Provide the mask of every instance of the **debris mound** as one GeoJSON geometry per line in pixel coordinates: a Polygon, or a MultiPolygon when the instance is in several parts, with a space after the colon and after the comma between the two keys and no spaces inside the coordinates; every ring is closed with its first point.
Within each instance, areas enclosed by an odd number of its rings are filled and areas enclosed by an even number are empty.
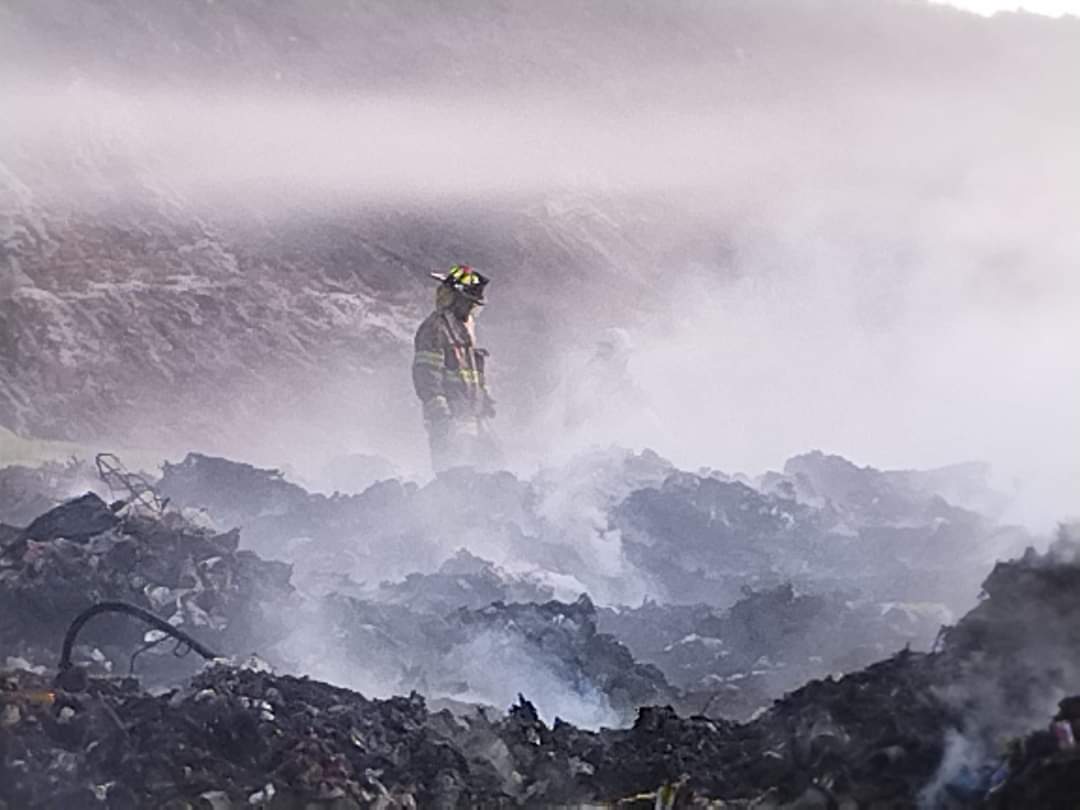
{"type": "Polygon", "coordinates": [[[189,687],[156,698],[141,691],[133,680],[90,680],[83,693],[54,692],[43,678],[25,673],[1,675],[0,802],[26,810],[60,806],[121,808],[210,807],[325,807],[468,807],[500,799],[499,779],[490,763],[469,758],[434,725],[419,695],[379,701],[321,683],[246,669],[215,667],[194,677],[189,687]]]}
{"type": "Polygon", "coordinates": [[[876,604],[845,593],[804,594],[788,583],[766,590],[744,589],[744,596],[725,612],[706,605],[662,605],[651,602],[637,608],[603,609],[599,616],[600,628],[626,644],[637,660],[656,665],[673,685],[684,691],[681,705],[711,716],[744,719],[774,698],[825,674],[855,671],[934,635],[950,618],[942,609],[924,605],[876,604]]]}
{"type": "Polygon", "coordinates": [[[74,492],[87,491],[98,478],[89,465],[75,458],[65,462],[48,462],[36,467],[14,465],[0,468],[0,524],[22,527],[70,497],[74,492]]]}
{"type": "Polygon", "coordinates": [[[520,696],[505,718],[492,720],[482,713],[459,720],[446,711],[431,713],[419,695],[375,701],[321,682],[217,665],[195,677],[186,688],[154,697],[142,691],[134,680],[89,679],[79,692],[54,691],[47,679],[24,672],[0,674],[0,801],[28,810],[56,806],[57,797],[84,807],[96,799],[108,807],[186,806],[169,802],[206,802],[213,807],[290,807],[333,800],[335,807],[492,807],[611,801],[666,791],[683,796],[732,800],[789,802],[817,792],[866,802],[911,797],[938,763],[947,711],[925,689],[926,658],[903,655],[846,679],[810,684],[749,725],[680,715],[668,706],[644,707],[631,728],[584,731],[564,722],[543,723],[532,703],[520,696]]]}
{"type": "Polygon", "coordinates": [[[251,465],[196,453],[190,453],[178,464],[164,463],[162,477],[156,486],[163,496],[182,504],[208,510],[221,524],[233,526],[243,525],[256,518],[268,515],[279,515],[303,508],[309,499],[309,494],[301,487],[285,480],[281,471],[260,469],[251,465]]]}
{"type": "MultiPolygon", "coordinates": [[[[947,634],[938,653],[902,652],[851,675],[810,682],[745,723],[682,714],[663,704],[640,707],[631,726],[587,731],[561,719],[546,722],[528,698],[520,696],[506,717],[430,711],[420,696],[379,701],[313,680],[218,665],[196,676],[184,689],[153,697],[132,680],[90,678],[67,693],[42,676],[21,672],[4,675],[0,693],[0,800],[21,808],[50,807],[59,798],[76,806],[93,798],[109,807],[169,806],[170,800],[224,807],[339,801],[339,807],[450,807],[529,806],[634,800],[674,807],[712,799],[743,808],[867,807],[1012,808],[1065,806],[1076,756],[1060,724],[1072,727],[1080,700],[1061,702],[1052,732],[1031,733],[1015,745],[1005,767],[990,743],[1008,729],[1038,722],[1028,713],[1060,685],[1051,677],[1009,682],[1008,658],[1038,661],[1056,628],[1062,635],[1050,661],[1076,664],[1076,649],[1064,629],[1077,610],[1080,590],[1064,587],[1048,592],[1049,583],[1071,584],[1079,563],[1064,542],[1045,555],[1032,554],[1000,566],[987,581],[987,599],[947,634]],[[1046,638],[1034,632],[1030,648],[1007,617],[1020,600],[1044,600],[1060,615],[1046,638]],[[949,767],[949,740],[959,737],[982,742],[983,758],[960,769],[949,767]],[[941,785],[936,804],[925,803],[928,784],[941,785]]],[[[472,631],[515,633],[586,672],[593,664],[575,645],[590,638],[612,657],[612,671],[627,675],[646,671],[594,629],[596,610],[585,598],[574,604],[496,605],[478,611],[461,609],[442,620],[450,639],[472,631]]],[[[337,637],[355,656],[368,647],[337,637]]],[[[402,606],[367,604],[367,610],[403,610],[402,606]]]]}
{"type": "Polygon", "coordinates": [[[440,565],[462,548],[515,574],[534,573],[560,600],[572,601],[585,591],[600,604],[640,604],[645,597],[669,604],[708,604],[724,610],[743,598],[746,586],[762,592],[790,583],[801,593],[847,592],[871,603],[938,603],[957,615],[971,606],[983,574],[998,555],[1006,558],[1030,541],[1022,533],[952,504],[931,490],[934,485],[948,486],[976,500],[952,475],[860,468],[838,457],[814,453],[792,459],[782,473],[767,474],[757,482],[712,471],[684,472],[649,451],[637,454],[615,448],[583,456],[524,480],[505,472],[487,474],[463,470],[420,486],[394,479],[376,483],[358,495],[321,496],[286,481],[280,472],[195,453],[166,468],[157,489],[177,507],[205,510],[219,528],[243,527],[246,541],[260,554],[296,564],[296,583],[305,585],[330,575],[377,582],[438,573],[440,565]]]}
{"type": "Polygon", "coordinates": [[[1028,807],[1043,810],[1070,810],[1076,806],[1076,797],[1080,795],[1080,747],[1076,744],[1080,733],[1080,696],[1072,696],[1060,702],[1058,711],[1048,728],[1039,730],[1013,741],[1008,759],[997,771],[1001,781],[993,786],[987,801],[989,810],[1023,810],[1028,807]]]}
{"type": "Polygon", "coordinates": [[[554,601],[543,603],[492,604],[480,610],[459,610],[451,619],[467,630],[470,636],[495,633],[521,638],[527,650],[555,672],[562,681],[598,690],[607,697],[615,711],[623,715],[632,714],[640,706],[674,699],[675,695],[659,668],[635,661],[630,651],[612,636],[598,632],[596,608],[586,595],[571,604],[554,601]]]}
{"type": "Polygon", "coordinates": [[[401,605],[339,596],[326,597],[320,604],[317,621],[322,637],[308,646],[286,645],[287,649],[304,651],[303,661],[290,663],[291,668],[320,672],[326,661],[335,662],[335,671],[364,672],[370,683],[473,703],[493,704],[497,711],[504,709],[519,691],[541,695],[549,717],[559,714],[578,723],[611,725],[631,721],[640,705],[678,700],[678,695],[658,668],[636,661],[630,651],[613,637],[598,631],[596,608],[586,596],[571,604],[552,600],[542,603],[493,603],[476,610],[462,608],[449,613],[424,612],[401,605]]]}
{"type": "MultiPolygon", "coordinates": [[[[340,592],[295,592],[289,566],[239,548],[239,532],[208,529],[169,509],[156,515],[86,494],[0,534],[0,644],[8,656],[0,683],[0,808],[75,807],[503,807],[630,801],[667,808],[718,800],[733,808],[1005,808],[1054,805],[1072,779],[1075,707],[1068,701],[1080,656],[1074,618],[1080,610],[1080,545],[1069,528],[1046,554],[1029,553],[993,568],[978,606],[941,636],[936,651],[888,654],[886,645],[929,630],[916,605],[878,601],[885,585],[865,571],[869,595],[820,588],[843,570],[842,552],[862,543],[853,565],[869,565],[887,538],[916,538],[885,559],[906,572],[947,570],[907,560],[923,544],[980,528],[964,514],[949,516],[919,489],[912,497],[933,510],[933,525],[890,508],[863,514],[860,495],[843,507],[806,503],[807,491],[776,495],[705,471],[698,475],[665,471],[663,481],[610,490],[590,518],[603,548],[587,545],[569,566],[612,548],[628,551],[660,583],[742,585],[732,601],[598,609],[588,596],[552,600],[558,590],[535,571],[508,571],[473,551],[458,551],[398,580],[345,583],[340,592]],[[379,701],[322,681],[221,664],[196,673],[194,657],[179,665],[158,636],[123,618],[94,618],[74,652],[81,678],[49,679],[64,632],[74,615],[100,601],[128,601],[229,656],[263,652],[273,662],[375,695],[357,674],[400,692],[421,691],[454,710],[434,711],[418,694],[379,701]],[[795,684],[834,666],[859,666],[871,657],[885,659],[850,674],[795,684]],[[123,670],[137,653],[141,681],[104,676],[123,670]],[[801,554],[798,570],[769,568],[793,548],[801,554]],[[1058,706],[1051,731],[1031,733],[1058,706]]],[[[254,526],[276,526],[286,547],[299,529],[316,528],[307,550],[338,554],[329,538],[354,538],[357,561],[391,538],[401,541],[401,565],[426,547],[468,549],[483,536],[552,559],[581,526],[560,521],[574,495],[504,474],[416,486],[383,481],[358,496],[327,498],[285,488],[281,497],[299,499],[281,512],[277,484],[252,467],[238,471],[272,493],[242,506],[254,526]],[[449,500],[463,504],[438,539],[420,532],[449,500]],[[485,487],[485,506],[469,495],[485,487]]]]}
{"type": "Polygon", "coordinates": [[[429,613],[449,613],[460,608],[477,610],[498,602],[539,602],[551,600],[554,594],[552,589],[531,577],[509,575],[490,562],[473,555],[465,549],[460,549],[432,574],[410,573],[401,581],[383,581],[372,595],[373,600],[381,603],[408,605],[411,609],[429,613]]]}
{"type": "MultiPolygon", "coordinates": [[[[261,559],[251,551],[239,549],[239,532],[219,533],[193,525],[174,512],[158,517],[114,511],[91,492],[52,509],[9,538],[0,549],[0,646],[8,653],[36,663],[54,664],[67,626],[78,613],[101,601],[123,601],[150,611],[176,626],[185,628],[214,648],[246,653],[277,638],[280,631],[280,612],[286,610],[293,595],[288,564],[261,559]]],[[[84,632],[76,660],[92,654],[97,665],[111,671],[132,661],[132,652],[160,638],[144,636],[145,628],[138,623],[112,616],[95,619],[84,632]]],[[[164,646],[141,657],[143,676],[175,678],[177,665],[164,646]]]]}

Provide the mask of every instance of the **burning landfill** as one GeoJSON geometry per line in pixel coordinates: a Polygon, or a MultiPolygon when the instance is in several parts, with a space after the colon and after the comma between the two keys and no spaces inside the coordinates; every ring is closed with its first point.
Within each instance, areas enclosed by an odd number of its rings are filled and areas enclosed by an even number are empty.
{"type": "Polygon", "coordinates": [[[507,473],[441,477],[423,486],[391,478],[352,495],[311,493],[274,471],[193,453],[157,479],[128,473],[115,457],[99,457],[98,472],[82,462],[0,470],[0,808],[278,808],[587,806],[769,808],[1075,808],[1080,785],[1079,698],[1080,534],[1065,525],[1044,554],[1024,547],[1037,539],[960,504],[989,503],[976,468],[886,473],[813,452],[758,480],[680,471],[653,453],[595,452],[526,480],[507,473]],[[957,618],[978,586],[970,571],[988,571],[977,607],[957,618]]]}
{"type": "Polygon", "coordinates": [[[0,0],[0,810],[327,810],[490,807],[819,810],[1080,810],[1080,342],[1080,0],[337,0],[0,0]]]}

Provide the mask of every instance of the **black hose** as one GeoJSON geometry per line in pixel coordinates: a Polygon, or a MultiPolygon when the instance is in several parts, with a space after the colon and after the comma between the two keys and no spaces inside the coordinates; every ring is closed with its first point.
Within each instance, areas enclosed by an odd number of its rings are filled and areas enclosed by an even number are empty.
{"type": "Polygon", "coordinates": [[[132,604],[116,601],[108,601],[95,604],[78,615],[72,622],[65,635],[58,669],[61,674],[72,668],[71,656],[76,637],[84,625],[96,615],[109,612],[125,614],[139,619],[183,643],[207,660],[212,660],[220,656],[183,631],[173,626],[163,619],[149,611],[132,604]]]}

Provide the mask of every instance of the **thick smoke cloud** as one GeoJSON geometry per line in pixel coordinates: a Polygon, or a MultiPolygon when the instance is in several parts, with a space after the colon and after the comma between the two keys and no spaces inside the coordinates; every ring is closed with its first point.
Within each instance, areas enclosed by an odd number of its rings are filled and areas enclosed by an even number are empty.
{"type": "MultiPolygon", "coordinates": [[[[1010,506],[992,517],[1045,529],[1075,511],[1080,482],[1080,227],[1079,23],[1004,15],[991,21],[915,2],[589,4],[550,2],[529,9],[450,13],[416,2],[312,12],[301,4],[260,7],[256,21],[239,5],[105,3],[0,7],[0,430],[72,440],[63,454],[101,445],[135,459],[179,458],[193,448],[280,467],[312,489],[362,491],[377,478],[429,479],[426,446],[408,374],[411,332],[431,302],[427,271],[455,260],[473,262],[496,277],[479,329],[491,355],[499,428],[515,478],[480,480],[470,515],[460,490],[413,502],[414,484],[394,481],[404,503],[331,540],[302,533],[266,554],[289,559],[311,605],[328,573],[369,596],[409,600],[406,576],[440,571],[460,548],[492,562],[511,585],[571,602],[584,592],[604,607],[703,597],[678,587],[693,580],[694,555],[726,565],[705,533],[669,581],[648,566],[690,548],[693,521],[635,540],[617,505],[676,469],[759,473],[815,446],[879,468],[928,468],[974,457],[992,462],[1010,506]],[[611,444],[657,450],[655,480],[640,480],[582,451],[611,444]],[[596,344],[617,329],[627,337],[617,364],[598,359],[596,344]]],[[[625,719],[587,679],[579,683],[511,632],[485,629],[424,664],[449,682],[432,684],[364,652],[370,624],[314,607],[289,615],[280,651],[296,671],[383,696],[417,684],[431,695],[506,707],[523,691],[544,714],[595,728],[625,719]]],[[[945,696],[1015,734],[1051,712],[1058,686],[1021,711],[1005,708],[1005,680],[994,677],[945,696]]],[[[959,603],[972,599],[983,570],[1017,538],[987,533],[949,582],[959,603]]],[[[990,756],[979,735],[949,735],[939,777],[923,794],[928,808],[958,771],[990,756]]],[[[803,560],[795,552],[770,559],[769,577],[796,575],[803,560]]],[[[703,471],[688,493],[667,493],[673,510],[719,479],[703,471]]],[[[848,583],[858,566],[846,557],[829,577],[848,583]]],[[[693,632],[666,648],[711,644],[693,632]]],[[[695,507],[712,520],[728,514],[706,502],[695,507]]],[[[882,609],[909,610],[892,591],[882,609]]],[[[892,554],[860,561],[881,570],[892,554]]]]}
{"type": "MultiPolygon", "coordinates": [[[[505,40],[489,50],[490,66],[454,55],[455,73],[428,54],[396,79],[375,71],[370,82],[298,83],[291,69],[312,71],[309,55],[289,57],[256,80],[188,75],[152,49],[143,74],[110,63],[104,50],[79,68],[62,50],[35,55],[55,70],[8,69],[2,130],[5,209],[18,213],[116,211],[130,195],[211,223],[258,218],[273,224],[310,216],[350,217],[353,210],[423,210],[431,222],[468,220],[460,201],[493,213],[536,198],[592,216],[576,243],[610,256],[613,242],[624,249],[599,276],[587,258],[531,255],[513,265],[478,237],[454,240],[460,253],[488,256],[498,280],[480,328],[494,351],[502,430],[516,465],[527,468],[595,442],[654,447],[679,463],[760,471],[811,445],[884,466],[927,466],[969,457],[988,458],[1019,498],[1015,517],[1044,526],[1059,517],[1080,480],[1076,341],[1079,159],[1068,52],[1069,22],[1054,30],[1012,19],[979,20],[950,10],[884,5],[874,13],[841,3],[817,15],[801,4],[763,14],[765,34],[746,27],[752,13],[679,9],[661,20],[641,9],[619,22],[620,37],[604,43],[602,19],[578,19],[574,34],[551,40],[553,55],[576,54],[585,81],[565,83],[559,60],[495,77],[544,12],[509,19],[505,40]],[[624,326],[635,340],[630,372],[643,397],[582,430],[564,431],[567,379],[585,364],[601,327],[624,326]],[[853,29],[804,54],[791,47],[796,24],[848,15],[853,29]],[[549,331],[536,351],[512,327],[528,314],[549,331]],[[663,50],[643,49],[652,24],[671,40],[663,50]],[[719,37],[715,51],[690,30],[694,20],[719,37]],[[955,43],[952,55],[919,40],[919,32],[955,43]],[[881,33],[887,20],[912,26],[910,35],[881,33]],[[560,262],[549,289],[536,279],[560,262]]],[[[203,446],[316,473],[342,445],[381,452],[406,469],[422,470],[424,450],[416,416],[383,401],[411,405],[404,372],[400,382],[338,381],[257,413],[203,446]]],[[[445,19],[417,20],[412,30],[442,41],[445,19]]],[[[345,36],[319,28],[334,59],[345,36]]],[[[15,10],[22,31],[38,30],[15,10]]],[[[428,303],[417,289],[416,317],[428,303]]]]}

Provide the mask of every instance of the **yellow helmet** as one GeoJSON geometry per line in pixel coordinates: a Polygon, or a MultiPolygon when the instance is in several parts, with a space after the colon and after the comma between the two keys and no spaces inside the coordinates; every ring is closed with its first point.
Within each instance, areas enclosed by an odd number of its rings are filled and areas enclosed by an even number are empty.
{"type": "Polygon", "coordinates": [[[478,304],[484,304],[484,290],[489,281],[489,279],[468,265],[454,264],[446,274],[430,273],[431,277],[452,288],[478,304]]]}

